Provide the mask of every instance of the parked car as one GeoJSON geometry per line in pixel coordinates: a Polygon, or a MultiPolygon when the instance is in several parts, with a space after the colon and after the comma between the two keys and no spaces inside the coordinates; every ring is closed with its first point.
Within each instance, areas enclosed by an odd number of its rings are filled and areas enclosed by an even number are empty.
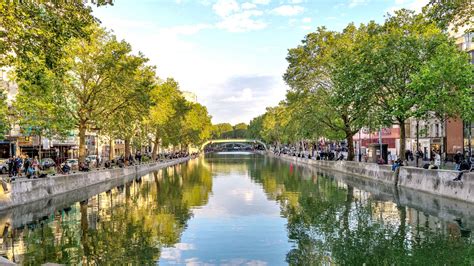
{"type": "Polygon", "coordinates": [[[40,165],[42,169],[47,169],[53,167],[57,166],[56,165],[56,164],[53,159],[49,158],[44,158],[42,159],[41,160],[40,165]]]}
{"type": "Polygon", "coordinates": [[[79,164],[78,159],[68,159],[62,164],[60,165],[63,166],[66,164],[70,167],[71,170],[78,170],[79,168],[79,164]]]}
{"type": "Polygon", "coordinates": [[[8,159],[0,159],[0,172],[1,174],[5,174],[8,173],[8,159]]]}

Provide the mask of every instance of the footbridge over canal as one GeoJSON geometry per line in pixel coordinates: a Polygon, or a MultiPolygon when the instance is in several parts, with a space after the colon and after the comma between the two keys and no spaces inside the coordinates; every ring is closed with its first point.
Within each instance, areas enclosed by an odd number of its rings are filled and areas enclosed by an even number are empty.
{"type": "Polygon", "coordinates": [[[202,144],[201,149],[202,151],[207,145],[214,144],[235,143],[250,143],[259,144],[263,146],[266,151],[267,149],[267,145],[263,142],[261,140],[253,139],[216,139],[214,140],[209,140],[202,144]]]}

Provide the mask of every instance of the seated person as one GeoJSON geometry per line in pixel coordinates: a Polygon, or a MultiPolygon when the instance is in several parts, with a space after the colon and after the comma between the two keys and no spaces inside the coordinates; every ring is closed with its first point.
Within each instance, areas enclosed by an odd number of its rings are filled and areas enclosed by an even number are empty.
{"type": "Polygon", "coordinates": [[[69,165],[67,163],[63,164],[62,169],[62,170],[64,174],[68,174],[69,173],[71,169],[69,165]]]}
{"type": "Polygon", "coordinates": [[[85,163],[83,162],[81,163],[80,163],[79,167],[79,171],[84,171],[86,172],[90,170],[89,166],[85,163]]]}

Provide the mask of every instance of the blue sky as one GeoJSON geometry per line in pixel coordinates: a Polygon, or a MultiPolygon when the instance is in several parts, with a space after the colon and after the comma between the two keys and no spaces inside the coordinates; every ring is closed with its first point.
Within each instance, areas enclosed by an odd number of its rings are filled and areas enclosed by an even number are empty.
{"type": "Polygon", "coordinates": [[[173,77],[179,82],[182,90],[197,93],[199,103],[206,105],[213,118],[213,123],[228,122],[234,124],[240,122],[249,122],[252,118],[265,112],[266,107],[275,105],[284,98],[287,88],[282,79],[287,63],[285,59],[288,49],[297,46],[306,34],[321,26],[334,30],[340,30],[350,22],[363,23],[373,20],[382,22],[386,14],[400,8],[419,10],[428,0],[242,0],[114,0],[114,6],[95,8],[93,13],[102,21],[102,25],[111,30],[120,38],[132,44],[135,51],[140,51],[150,58],[150,64],[157,65],[157,73],[160,78],[173,77]]]}

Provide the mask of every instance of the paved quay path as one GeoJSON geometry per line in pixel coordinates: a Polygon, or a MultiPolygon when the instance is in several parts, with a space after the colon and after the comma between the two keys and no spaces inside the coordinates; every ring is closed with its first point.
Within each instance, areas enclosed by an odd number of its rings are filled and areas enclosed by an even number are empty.
{"type": "Polygon", "coordinates": [[[30,179],[24,178],[20,178],[15,180],[10,183],[4,183],[5,186],[0,187],[0,211],[41,200],[47,200],[51,198],[62,194],[74,192],[80,194],[87,194],[87,189],[83,189],[93,186],[108,182],[116,184],[122,184],[129,179],[149,172],[188,161],[195,157],[185,157],[159,162],[155,162],[144,164],[128,166],[123,168],[103,169],[86,172],[79,172],[63,175],[50,175],[45,178],[30,179]]]}

